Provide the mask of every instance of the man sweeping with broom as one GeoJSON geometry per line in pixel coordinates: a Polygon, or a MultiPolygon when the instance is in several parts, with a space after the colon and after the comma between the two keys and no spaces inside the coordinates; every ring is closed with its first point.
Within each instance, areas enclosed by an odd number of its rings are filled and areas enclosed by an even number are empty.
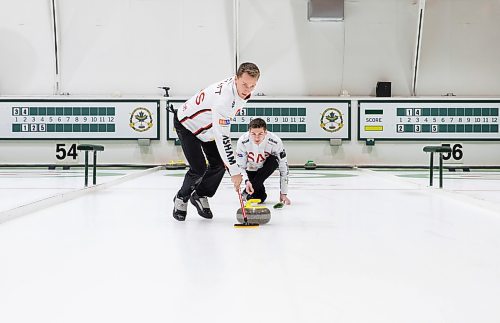
{"type": "Polygon", "coordinates": [[[173,217],[179,221],[184,221],[187,214],[187,205],[189,201],[196,207],[199,215],[210,220],[213,216],[207,199],[213,196],[218,188],[227,169],[231,177],[231,181],[238,193],[242,180],[242,176],[233,151],[229,134],[231,121],[239,109],[241,109],[249,98],[256,85],[260,75],[258,67],[252,63],[244,63],[239,66],[236,75],[214,84],[201,91],[184,103],[180,109],[174,112],[174,126],[178,135],[184,154],[189,164],[189,169],[184,178],[182,186],[174,198],[173,217]],[[208,160],[208,167],[204,159],[208,160]]]}

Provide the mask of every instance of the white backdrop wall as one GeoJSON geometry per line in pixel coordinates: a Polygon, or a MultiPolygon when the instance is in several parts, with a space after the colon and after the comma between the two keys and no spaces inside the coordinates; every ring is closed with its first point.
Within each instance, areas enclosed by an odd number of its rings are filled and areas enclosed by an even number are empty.
{"type": "MultiPolygon", "coordinates": [[[[190,96],[203,87],[233,74],[237,61],[255,61],[263,70],[256,92],[272,96],[338,96],[343,89],[356,96],[374,95],[376,81],[392,81],[392,95],[404,97],[411,96],[412,73],[420,0],[346,0],[344,22],[312,23],[307,21],[307,0],[56,0],[60,43],[60,92],[73,97],[91,96],[106,97],[118,96],[157,97],[164,93],[157,86],[170,86],[172,96],[190,96]],[[235,16],[235,2],[239,8],[235,16]]],[[[438,96],[451,92],[458,96],[500,96],[500,44],[498,40],[500,0],[426,0],[417,95],[422,96],[438,96]]],[[[48,96],[55,94],[55,64],[54,41],[49,0],[0,0],[0,95],[5,97],[48,96]]],[[[300,164],[311,158],[319,163],[342,165],[427,165],[427,156],[421,152],[422,142],[380,142],[374,147],[367,147],[353,135],[353,140],[334,148],[326,142],[287,142],[291,164],[300,164]]],[[[161,140],[153,142],[150,147],[139,147],[135,141],[108,141],[101,160],[105,163],[158,164],[183,158],[180,148],[166,141],[163,122],[161,140]]],[[[55,141],[0,141],[0,164],[25,163],[55,163],[55,141]]],[[[464,163],[479,165],[500,165],[497,143],[467,142],[465,146],[464,163]]],[[[352,117],[356,119],[356,109],[354,105],[352,117]]]]}
{"type": "MultiPolygon", "coordinates": [[[[234,73],[236,54],[240,61],[255,61],[262,69],[263,74],[258,91],[271,96],[339,95],[344,89],[352,95],[373,95],[376,81],[392,81],[394,96],[411,96],[413,58],[417,31],[419,0],[345,0],[345,22],[312,23],[307,20],[307,0],[88,0],[56,0],[60,43],[61,92],[77,95],[160,95],[159,86],[169,85],[175,95],[190,95],[206,85],[234,73]],[[235,17],[235,2],[240,9],[235,17]]],[[[459,96],[497,96],[500,90],[500,43],[497,38],[500,27],[500,0],[426,0],[417,94],[421,96],[440,95],[452,92],[459,96]]],[[[50,7],[50,0],[0,0],[0,95],[54,95],[54,69],[55,60],[50,7]]]]}

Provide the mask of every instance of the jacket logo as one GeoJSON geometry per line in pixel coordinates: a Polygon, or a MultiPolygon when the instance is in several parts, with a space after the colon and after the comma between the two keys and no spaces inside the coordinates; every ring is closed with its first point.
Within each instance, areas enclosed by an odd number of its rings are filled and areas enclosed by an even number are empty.
{"type": "Polygon", "coordinates": [[[216,92],[215,90],[215,94],[217,94],[221,95],[222,91],[223,83],[220,83],[219,85],[218,83],[217,90],[216,92]]]}
{"type": "Polygon", "coordinates": [[[232,148],[231,144],[231,140],[229,136],[223,135],[223,144],[227,159],[228,159],[229,165],[234,165],[236,162],[232,148]]]}
{"type": "Polygon", "coordinates": [[[264,162],[270,154],[267,152],[264,153],[264,155],[260,154],[256,154],[252,152],[249,152],[248,155],[248,159],[249,161],[257,163],[264,162]]]}
{"type": "Polygon", "coordinates": [[[231,122],[230,119],[219,119],[219,125],[223,126],[227,126],[230,125],[231,122]]]}

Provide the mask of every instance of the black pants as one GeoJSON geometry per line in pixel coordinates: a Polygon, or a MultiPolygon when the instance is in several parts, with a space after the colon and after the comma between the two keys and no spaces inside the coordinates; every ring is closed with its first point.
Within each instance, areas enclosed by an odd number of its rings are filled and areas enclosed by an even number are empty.
{"type": "Polygon", "coordinates": [[[276,156],[270,154],[267,158],[262,167],[256,171],[247,171],[247,173],[249,180],[252,184],[254,190],[253,194],[249,196],[250,198],[259,199],[263,202],[267,198],[267,194],[265,189],[264,182],[274,171],[278,168],[279,162],[276,156]]]}
{"type": "Polygon", "coordinates": [[[179,122],[176,112],[174,115],[174,125],[182,147],[185,156],[190,167],[185,176],[181,189],[178,191],[177,196],[187,202],[194,189],[199,196],[213,197],[221,182],[225,172],[225,167],[217,148],[215,141],[207,142],[203,142],[194,135],[179,122]],[[208,162],[208,167],[206,163],[205,157],[208,162]]]}

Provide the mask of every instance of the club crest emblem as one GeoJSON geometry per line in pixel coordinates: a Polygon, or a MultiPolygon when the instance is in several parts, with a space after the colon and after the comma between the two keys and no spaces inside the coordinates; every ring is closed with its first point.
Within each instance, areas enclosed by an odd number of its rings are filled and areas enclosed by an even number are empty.
{"type": "Polygon", "coordinates": [[[341,111],[335,108],[326,108],[321,115],[320,126],[322,129],[328,132],[336,132],[340,130],[344,125],[343,117],[341,111]]]}
{"type": "Polygon", "coordinates": [[[136,131],[141,132],[143,132],[149,130],[153,125],[153,121],[151,112],[147,109],[142,107],[137,108],[132,111],[130,118],[129,126],[136,131]]]}

